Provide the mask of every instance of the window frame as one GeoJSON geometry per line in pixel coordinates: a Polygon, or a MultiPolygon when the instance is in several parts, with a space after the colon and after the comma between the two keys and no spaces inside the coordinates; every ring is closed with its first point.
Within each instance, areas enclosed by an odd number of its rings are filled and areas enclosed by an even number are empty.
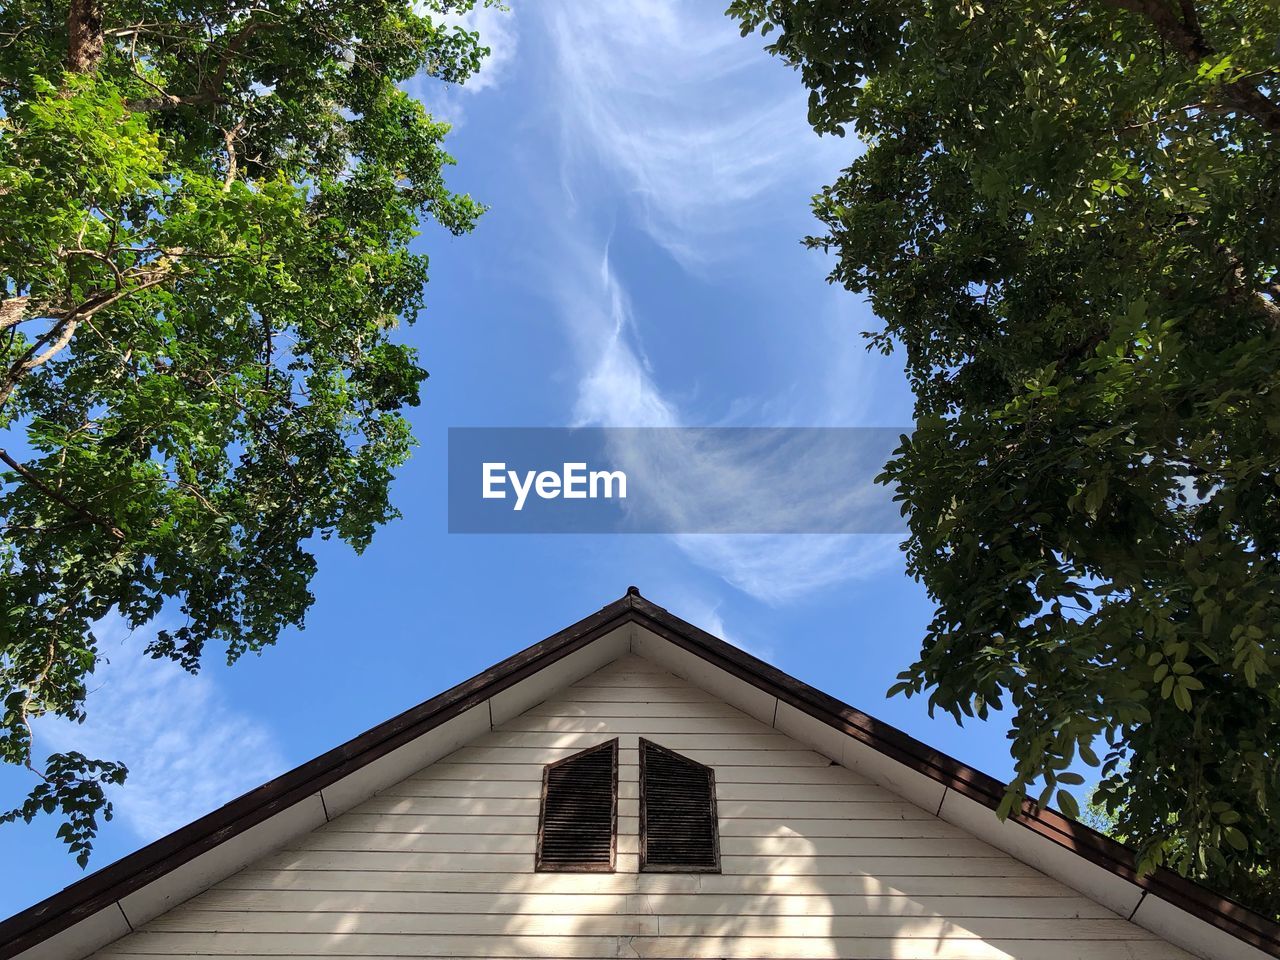
{"type": "Polygon", "coordinates": [[[535,872],[564,873],[616,873],[618,828],[619,771],[619,738],[614,738],[544,765],[539,805],[539,815],[535,854],[535,872]],[[611,791],[610,852],[608,864],[589,861],[545,863],[543,856],[543,844],[550,776],[552,770],[592,753],[610,748],[612,754],[611,791]]]}
{"type": "Polygon", "coordinates": [[[712,767],[642,737],[639,741],[639,872],[666,873],[692,873],[721,874],[721,854],[715,773],[712,767]],[[647,748],[651,748],[698,767],[706,774],[709,794],[709,814],[712,832],[713,865],[650,864],[647,860],[647,831],[646,762],[647,748]]]}

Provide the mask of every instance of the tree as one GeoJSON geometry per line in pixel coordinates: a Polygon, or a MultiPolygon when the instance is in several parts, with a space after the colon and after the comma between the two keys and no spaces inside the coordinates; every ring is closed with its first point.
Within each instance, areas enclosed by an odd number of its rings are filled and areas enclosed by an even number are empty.
{"type": "Polygon", "coordinates": [[[868,297],[884,328],[868,333],[873,349],[902,349],[916,400],[917,427],[885,469],[911,519],[906,562],[937,604],[918,659],[891,692],[928,693],[929,705],[961,718],[1006,709],[1016,767],[1002,814],[1029,794],[1076,816],[1074,759],[1101,765],[1099,797],[1146,871],[1163,862],[1278,914],[1280,892],[1264,873],[1280,856],[1280,379],[1280,103],[1276,96],[1280,7],[1265,0],[1080,0],[1072,3],[785,0],[736,0],[729,9],[747,32],[772,33],[769,49],[800,70],[819,133],[857,132],[867,148],[814,202],[824,232],[807,243],[836,254],[831,280],[868,297]]]}
{"type": "Polygon", "coordinates": [[[421,306],[428,258],[408,251],[420,217],[430,217],[456,235],[470,229],[481,208],[443,184],[445,125],[397,86],[421,71],[445,83],[465,81],[486,52],[476,35],[435,15],[466,10],[470,0],[260,0],[226,3],[119,0],[15,0],[0,10],[0,425],[11,437],[0,479],[0,758],[33,771],[36,786],[3,820],[61,811],[60,834],[84,866],[101,816],[111,816],[104,788],[124,781],[124,766],[69,751],[35,762],[30,721],[45,714],[83,721],[87,677],[100,657],[91,626],[112,612],[135,628],[176,607],[182,625],[160,631],[146,651],[196,672],[211,642],[229,662],[273,643],[286,627],[302,625],[316,564],[308,542],[335,537],[363,550],[377,527],[396,516],[387,487],[413,443],[403,409],[416,404],[424,372],[413,349],[392,339],[398,317],[411,323],[421,306]]]}

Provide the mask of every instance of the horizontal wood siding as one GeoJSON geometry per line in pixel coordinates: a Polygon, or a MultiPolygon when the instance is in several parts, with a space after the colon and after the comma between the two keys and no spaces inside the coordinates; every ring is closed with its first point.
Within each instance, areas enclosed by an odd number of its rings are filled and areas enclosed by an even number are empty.
{"type": "Polygon", "coordinates": [[[873,960],[1189,960],[1189,955],[1024,865],[642,659],[621,659],[167,914],[97,954],[100,960],[177,958],[448,957],[862,958],[873,960]],[[642,736],[715,769],[720,819],[722,874],[640,874],[638,870],[638,740],[642,736]],[[618,871],[606,874],[534,873],[542,766],[614,737],[619,737],[618,871]]]}

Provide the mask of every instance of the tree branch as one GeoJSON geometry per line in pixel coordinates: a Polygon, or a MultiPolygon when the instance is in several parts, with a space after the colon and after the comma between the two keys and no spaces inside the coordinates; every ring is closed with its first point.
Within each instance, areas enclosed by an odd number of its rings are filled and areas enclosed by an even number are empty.
{"type": "Polygon", "coordinates": [[[233,35],[219,56],[213,73],[210,78],[202,82],[194,93],[183,95],[162,93],[155,97],[150,97],[128,102],[125,107],[135,112],[168,110],[183,106],[201,106],[223,102],[221,92],[232,62],[250,37],[261,30],[271,28],[277,25],[258,19],[251,19],[233,35]]]}
{"type": "Polygon", "coordinates": [[[70,70],[76,73],[90,73],[94,71],[102,57],[104,48],[103,11],[101,0],[71,0],[67,17],[68,37],[67,63],[70,70]]]}
{"type": "MultiPolygon", "coordinates": [[[[1256,289],[1244,264],[1230,246],[1220,245],[1217,252],[1226,258],[1226,270],[1223,282],[1226,289],[1223,299],[1228,303],[1241,304],[1252,311],[1269,326],[1273,333],[1280,333],[1280,305],[1256,289]]],[[[1273,293],[1273,284],[1263,284],[1263,289],[1273,293]]]]}
{"type": "Polygon", "coordinates": [[[1223,102],[1233,108],[1254,117],[1268,130],[1274,133],[1280,133],[1280,106],[1251,85],[1240,80],[1223,86],[1223,102]]]}
{"type": "Polygon", "coordinates": [[[1196,63],[1213,52],[1200,31],[1193,4],[1190,0],[1179,0],[1181,16],[1175,12],[1173,5],[1166,0],[1103,0],[1107,5],[1136,13],[1144,17],[1155,29],[1157,35],[1191,63],[1196,63]],[[1187,20],[1186,6],[1192,7],[1190,25],[1187,20]]]}
{"type": "Polygon", "coordinates": [[[63,255],[75,255],[91,257],[105,264],[112,270],[116,280],[116,289],[120,289],[124,286],[125,276],[113,259],[107,254],[96,250],[85,248],[70,248],[60,251],[63,255]]]}
{"type": "Polygon", "coordinates": [[[30,304],[30,297],[26,295],[21,295],[0,300],[0,333],[21,323],[27,317],[27,310],[30,304]]]}
{"type": "Polygon", "coordinates": [[[1193,45],[1208,51],[1209,46],[1203,34],[1194,0],[1179,0],[1179,7],[1184,27],[1190,35],[1193,45]]]}
{"type": "MultiPolygon", "coordinates": [[[[56,332],[61,325],[61,330],[48,348],[37,356],[23,361],[22,366],[22,373],[24,374],[44,364],[66,346],[70,341],[79,323],[78,317],[72,316],[56,324],[51,330],[56,332]]],[[[36,341],[38,346],[41,341],[36,341]]]]}
{"type": "MultiPolygon", "coordinates": [[[[1171,46],[1189,63],[1194,65],[1215,52],[1204,36],[1193,0],[1178,0],[1177,8],[1167,0],[1103,0],[1108,6],[1136,13],[1143,17],[1152,25],[1160,39],[1171,46]]],[[[1224,84],[1219,88],[1222,103],[1241,113],[1251,116],[1271,132],[1280,132],[1280,106],[1265,95],[1252,83],[1240,79],[1224,84]]]]}
{"type": "MultiPolygon", "coordinates": [[[[11,365],[6,373],[4,385],[0,389],[0,405],[6,402],[19,381],[32,369],[47,361],[52,354],[43,354],[38,362],[32,363],[33,358],[44,345],[62,332],[69,320],[69,316],[65,315],[58,318],[50,328],[34,340],[18,359],[11,365]]],[[[72,334],[76,326],[72,324],[72,334]]]]}
{"type": "Polygon", "coordinates": [[[165,252],[160,268],[145,274],[134,274],[132,278],[144,277],[141,283],[91,298],[69,310],[45,311],[58,320],[26,350],[9,368],[0,384],[0,407],[6,403],[19,382],[32,371],[50,360],[70,342],[79,324],[109,306],[132,295],[170,280],[176,275],[164,262],[168,257],[181,257],[187,252],[181,247],[165,252]],[[41,353],[36,353],[48,343],[49,347],[41,353]]]}
{"type": "Polygon", "coordinates": [[[118,540],[124,540],[126,535],[110,520],[86,508],[69,500],[58,491],[48,485],[26,467],[10,456],[6,450],[0,448],[0,460],[9,466],[26,481],[56,502],[79,515],[86,520],[107,530],[118,540]]]}
{"type": "Polygon", "coordinates": [[[229,192],[235,179],[237,171],[237,156],[235,146],[235,140],[245,126],[243,118],[234,125],[231,129],[223,131],[227,154],[227,167],[223,187],[224,192],[229,192]]]}
{"type": "Polygon", "coordinates": [[[156,96],[126,102],[126,108],[133,112],[146,112],[172,110],[182,106],[202,106],[220,102],[220,98],[211,90],[203,90],[191,95],[177,95],[166,93],[161,93],[156,96]]]}

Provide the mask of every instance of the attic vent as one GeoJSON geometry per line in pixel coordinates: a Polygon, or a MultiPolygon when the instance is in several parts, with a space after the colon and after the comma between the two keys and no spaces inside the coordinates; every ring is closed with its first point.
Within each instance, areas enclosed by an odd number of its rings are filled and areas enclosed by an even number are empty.
{"type": "Polygon", "coordinates": [[[614,870],[616,826],[618,741],[615,739],[545,766],[536,866],[538,871],[607,872],[614,870]]]}
{"type": "Polygon", "coordinates": [[[714,773],[712,769],[641,738],[640,744],[641,812],[641,869],[647,871],[674,872],[719,872],[720,867],[714,773]]]}

